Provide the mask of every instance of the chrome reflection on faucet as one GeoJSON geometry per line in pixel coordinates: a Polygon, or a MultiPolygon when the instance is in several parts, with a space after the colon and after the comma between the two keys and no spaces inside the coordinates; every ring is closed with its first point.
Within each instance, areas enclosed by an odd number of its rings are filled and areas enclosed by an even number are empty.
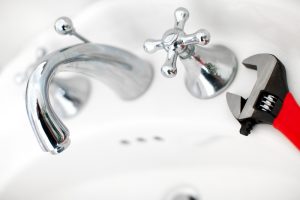
{"type": "MultiPolygon", "coordinates": [[[[91,84],[88,78],[80,76],[75,75],[71,77],[65,77],[61,78],[55,76],[50,87],[50,93],[49,97],[52,104],[54,110],[60,117],[68,119],[77,115],[87,103],[90,96],[91,90],[91,84]]],[[[36,62],[43,58],[47,53],[46,49],[41,47],[36,50],[36,59],[33,64],[31,64],[26,68],[16,74],[15,78],[15,82],[22,87],[24,86],[24,92],[25,94],[26,84],[31,74],[34,70],[36,66],[36,62]]]]}
{"type": "Polygon", "coordinates": [[[54,154],[60,153],[67,148],[70,142],[69,135],[69,131],[55,112],[50,102],[49,95],[49,87],[52,80],[58,72],[65,71],[78,72],[95,78],[107,85],[117,93],[123,100],[132,100],[137,98],[145,92],[151,84],[153,76],[153,71],[151,65],[147,62],[124,50],[110,46],[99,44],[91,43],[86,39],[75,32],[71,20],[65,17],[57,19],[55,26],[55,30],[62,34],[72,34],[86,43],[84,43],[61,49],[43,57],[37,64],[28,81],[26,93],[26,103],[27,113],[31,124],[39,143],[44,151],[50,152],[54,154]]]}
{"type": "Polygon", "coordinates": [[[192,34],[187,34],[183,31],[186,22],[189,17],[189,13],[187,9],[183,8],[178,8],[175,12],[175,27],[165,32],[161,40],[156,40],[150,39],[145,41],[144,46],[144,50],[149,53],[153,53],[159,50],[164,49],[167,53],[167,58],[161,69],[162,74],[169,79],[177,75],[177,70],[176,63],[178,56],[187,70],[185,81],[187,88],[192,95],[198,98],[210,98],[219,94],[227,88],[233,80],[237,71],[238,62],[233,52],[225,46],[219,45],[213,46],[209,48],[203,48],[199,46],[207,45],[210,41],[210,33],[203,28],[192,34]]]}

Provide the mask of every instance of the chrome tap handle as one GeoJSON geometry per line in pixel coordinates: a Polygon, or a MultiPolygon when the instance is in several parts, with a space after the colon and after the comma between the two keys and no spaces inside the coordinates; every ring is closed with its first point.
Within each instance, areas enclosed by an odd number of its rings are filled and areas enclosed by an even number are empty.
{"type": "MultiPolygon", "coordinates": [[[[178,54],[174,48],[170,48],[167,52],[167,56],[166,60],[161,69],[161,72],[165,77],[170,78],[176,76],[177,72],[176,62],[178,55],[178,54]]],[[[158,40],[148,39],[150,40],[146,40],[144,44],[144,49],[146,52],[151,54],[155,52],[164,48],[162,40],[158,40]]]]}
{"type": "Polygon", "coordinates": [[[77,33],[74,27],[71,19],[67,17],[61,17],[57,19],[54,25],[55,31],[60,34],[63,35],[72,35],[76,37],[80,40],[84,42],[85,43],[89,43],[90,41],[84,37],[77,33]]]}
{"type": "Polygon", "coordinates": [[[159,40],[149,39],[145,41],[144,44],[144,49],[146,52],[151,54],[154,53],[159,50],[163,49],[163,45],[162,40],[159,40]]]}
{"type": "Polygon", "coordinates": [[[189,13],[188,10],[182,7],[178,8],[177,8],[174,13],[175,19],[175,26],[173,27],[183,30],[185,25],[185,24],[189,17],[189,13]]]}
{"type": "Polygon", "coordinates": [[[195,44],[203,46],[208,44],[210,41],[210,34],[207,30],[203,29],[201,29],[196,32],[192,34],[185,35],[178,38],[182,41],[182,44],[186,45],[190,45],[195,44]]]}
{"type": "MultiPolygon", "coordinates": [[[[196,32],[192,34],[186,34],[183,29],[189,17],[189,13],[187,9],[181,7],[181,8],[176,9],[174,14],[175,18],[175,25],[173,29],[166,31],[161,40],[157,40],[149,39],[144,42],[144,50],[148,53],[153,53],[163,48],[167,53],[167,58],[161,69],[162,74],[166,77],[171,78],[177,75],[177,71],[176,62],[178,57],[186,51],[188,46],[193,45],[201,45],[203,46],[209,43],[210,39],[210,34],[207,30],[201,29],[196,32]]],[[[189,48],[192,49],[194,48],[189,48]]]]}
{"type": "Polygon", "coordinates": [[[166,60],[161,69],[161,73],[166,77],[168,78],[172,78],[176,76],[177,72],[176,62],[177,60],[178,54],[175,49],[169,49],[168,53],[167,51],[167,56],[166,60]]]}

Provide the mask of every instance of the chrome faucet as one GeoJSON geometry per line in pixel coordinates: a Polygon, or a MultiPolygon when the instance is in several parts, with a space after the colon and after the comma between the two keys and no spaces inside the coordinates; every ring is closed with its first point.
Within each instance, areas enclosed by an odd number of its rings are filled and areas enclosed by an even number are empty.
{"type": "Polygon", "coordinates": [[[27,86],[26,93],[26,103],[27,113],[32,127],[40,145],[44,151],[54,154],[60,153],[66,149],[70,142],[69,135],[69,131],[55,112],[49,98],[49,87],[52,80],[56,74],[62,71],[67,71],[78,72],[97,79],[101,81],[115,91],[122,99],[127,100],[135,99],[143,94],[151,84],[153,76],[153,71],[151,65],[147,62],[124,50],[110,46],[99,44],[91,43],[76,32],[69,18],[63,17],[57,20],[55,24],[55,30],[59,33],[73,35],[77,37],[85,43],[61,49],[43,57],[36,65],[35,69],[30,76],[27,86]]]}
{"type": "Polygon", "coordinates": [[[192,34],[187,34],[183,31],[185,24],[189,17],[189,13],[187,9],[183,8],[178,8],[175,12],[175,24],[174,28],[167,30],[164,34],[161,40],[156,40],[150,39],[145,41],[144,46],[144,50],[149,53],[153,53],[163,48],[167,53],[167,58],[161,69],[162,74],[166,77],[169,78],[176,76],[177,72],[176,62],[178,57],[180,58],[186,70],[185,84],[190,93],[194,96],[202,99],[211,98],[219,94],[227,88],[234,79],[238,65],[237,60],[233,52],[225,46],[217,45],[207,48],[199,47],[206,45],[210,42],[210,33],[203,28],[192,34]]]}
{"type": "MultiPolygon", "coordinates": [[[[49,89],[50,93],[49,97],[51,102],[53,106],[54,111],[61,117],[67,119],[71,118],[77,115],[87,103],[90,96],[92,86],[91,85],[90,80],[86,77],[74,75],[70,77],[54,77],[51,85],[49,89]]],[[[43,47],[41,47],[36,49],[36,57],[33,63],[17,72],[15,76],[15,82],[23,89],[25,94],[26,85],[32,72],[33,72],[36,66],[36,62],[43,58],[47,54],[47,50],[43,47]]]]}

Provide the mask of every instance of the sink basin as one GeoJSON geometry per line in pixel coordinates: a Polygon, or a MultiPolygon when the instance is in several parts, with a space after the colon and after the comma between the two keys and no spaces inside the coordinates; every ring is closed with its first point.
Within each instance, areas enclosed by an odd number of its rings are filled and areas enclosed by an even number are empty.
{"type": "MultiPolygon", "coordinates": [[[[283,199],[296,200],[300,199],[300,155],[294,146],[277,131],[270,126],[264,125],[257,126],[249,137],[239,135],[239,124],[230,113],[224,93],[210,100],[199,100],[190,95],[184,84],[184,68],[178,61],[178,75],[172,79],[166,79],[160,75],[160,68],[165,58],[164,53],[149,55],[143,52],[142,45],[145,38],[160,38],[162,33],[174,24],[173,11],[180,5],[190,10],[190,18],[186,26],[186,32],[193,32],[203,27],[211,32],[212,38],[211,44],[224,44],[235,52],[239,61],[253,54],[266,52],[276,54],[286,66],[290,89],[294,94],[296,99],[300,102],[299,66],[300,40],[298,36],[300,19],[298,12],[300,5],[297,1],[265,1],[235,0],[223,1],[195,0],[181,1],[177,0],[151,1],[125,0],[127,1],[103,1],[93,4],[81,13],[73,20],[77,30],[92,41],[111,45],[130,50],[153,64],[156,75],[150,88],[141,98],[128,102],[122,101],[109,89],[97,81],[93,81],[93,91],[89,102],[77,117],[65,121],[71,132],[71,146],[60,155],[54,156],[41,152],[33,133],[26,115],[24,99],[24,87],[15,84],[14,79],[16,73],[34,62],[34,52],[39,47],[44,47],[49,51],[73,44],[77,40],[56,35],[52,27],[34,41],[6,66],[0,77],[0,85],[3,96],[0,107],[1,112],[0,141],[0,153],[2,160],[0,167],[0,200],[37,199],[131,199],[164,199],[168,193],[182,187],[190,187],[195,189],[202,200],[216,200],[223,199],[238,200],[283,199]]],[[[256,80],[256,73],[240,65],[237,77],[228,90],[247,96],[256,80]]]]}
{"type": "Polygon", "coordinates": [[[289,164],[295,162],[298,168],[299,163],[290,156],[282,155],[279,150],[271,152],[264,144],[241,138],[218,135],[209,135],[199,132],[199,137],[195,137],[197,131],[186,132],[178,126],[177,132],[169,133],[168,128],[158,124],[147,127],[146,123],[140,125],[144,128],[138,129],[132,125],[122,127],[122,132],[118,129],[108,131],[106,136],[99,134],[91,136],[93,140],[87,138],[82,141],[73,141],[73,149],[57,156],[41,156],[21,170],[10,180],[2,194],[1,199],[70,199],[74,200],[85,199],[107,199],[111,200],[126,199],[150,199],[163,199],[168,193],[184,187],[192,188],[197,191],[202,199],[231,199],[235,200],[244,199],[298,199],[299,193],[300,176],[295,166],[289,164]],[[277,155],[275,159],[273,153],[277,155]]]}

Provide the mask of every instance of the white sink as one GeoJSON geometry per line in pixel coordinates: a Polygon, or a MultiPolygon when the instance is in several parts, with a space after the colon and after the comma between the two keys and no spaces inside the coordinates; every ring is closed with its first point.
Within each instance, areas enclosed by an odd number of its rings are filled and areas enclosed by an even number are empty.
{"type": "MultiPolygon", "coordinates": [[[[160,38],[164,31],[173,26],[173,12],[180,5],[190,10],[190,18],[186,26],[186,32],[192,32],[205,27],[212,35],[212,44],[220,43],[229,47],[236,53],[239,62],[252,54],[266,52],[276,54],[286,66],[290,88],[300,103],[299,65],[300,41],[298,36],[300,19],[299,11],[300,5],[297,1],[267,1],[233,0],[227,1],[191,0],[187,1],[171,0],[161,1],[157,0],[147,1],[130,0],[125,1],[102,1],[92,5],[77,16],[74,22],[78,31],[94,42],[112,45],[129,50],[152,63],[155,70],[155,76],[152,86],[143,96],[133,102],[123,102],[111,91],[100,83],[93,81],[93,92],[88,104],[77,117],[65,122],[70,130],[72,143],[68,149],[60,155],[54,156],[41,152],[28,121],[25,110],[24,89],[14,83],[14,78],[16,73],[33,62],[35,49],[42,46],[51,51],[74,43],[75,39],[57,36],[51,28],[33,42],[7,66],[0,76],[0,85],[3,96],[1,101],[0,154],[2,161],[0,167],[0,200],[37,199],[105,199],[109,200],[126,199],[164,199],[168,192],[181,187],[193,187],[203,200],[212,200],[227,199],[231,200],[300,199],[300,154],[292,144],[270,125],[258,125],[249,137],[239,135],[239,124],[230,113],[224,93],[210,100],[199,100],[190,95],[184,85],[184,68],[178,61],[178,76],[173,79],[166,79],[160,75],[160,69],[165,57],[164,53],[149,55],[143,52],[142,45],[145,38],[160,38]]],[[[245,96],[249,95],[256,80],[256,73],[240,65],[236,79],[228,90],[245,96]]]]}

